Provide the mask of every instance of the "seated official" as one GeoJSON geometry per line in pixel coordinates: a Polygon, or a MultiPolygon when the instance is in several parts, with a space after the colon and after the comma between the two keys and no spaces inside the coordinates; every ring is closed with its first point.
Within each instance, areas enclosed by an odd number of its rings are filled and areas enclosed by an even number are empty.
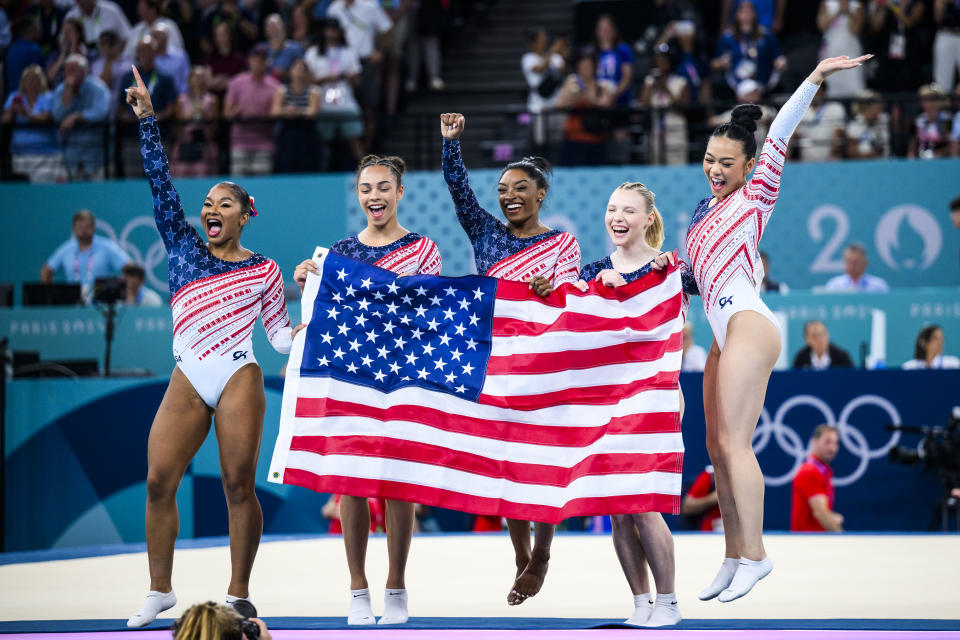
{"type": "Polygon", "coordinates": [[[824,323],[818,320],[811,320],[804,325],[804,339],[807,346],[800,350],[796,355],[793,362],[793,369],[802,369],[823,370],[831,368],[850,368],[854,366],[849,353],[831,343],[829,337],[829,333],[824,323]]]}
{"type": "Polygon", "coordinates": [[[843,531],[844,516],[834,511],[835,492],[833,484],[833,472],[829,465],[839,452],[839,433],[837,427],[823,423],[815,429],[810,444],[811,452],[806,461],[802,464],[792,482],[791,531],[808,532],[833,531],[838,532],[843,531]]]}

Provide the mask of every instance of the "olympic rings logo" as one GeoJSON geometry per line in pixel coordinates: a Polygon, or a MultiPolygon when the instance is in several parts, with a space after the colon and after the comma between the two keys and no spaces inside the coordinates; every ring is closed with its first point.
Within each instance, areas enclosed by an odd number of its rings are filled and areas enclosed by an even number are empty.
{"type": "Polygon", "coordinates": [[[767,486],[781,486],[790,483],[808,455],[808,448],[795,429],[787,424],[787,414],[793,409],[800,406],[809,406],[821,413],[824,423],[837,426],[841,443],[846,451],[860,459],[857,466],[849,475],[833,478],[834,486],[848,486],[859,480],[865,473],[871,460],[886,456],[891,448],[897,445],[901,435],[899,431],[894,432],[884,445],[876,449],[871,448],[863,432],[850,422],[852,413],[862,406],[875,406],[886,412],[892,425],[902,425],[900,414],[894,405],[885,398],[874,394],[861,395],[849,401],[844,407],[837,418],[829,405],[819,397],[804,394],[791,397],[778,408],[772,420],[766,406],[762,410],[760,420],[753,437],[753,450],[758,455],[773,441],[789,456],[794,458],[793,466],[787,473],[777,476],[764,476],[767,486]]]}
{"type": "MultiPolygon", "coordinates": [[[[135,216],[125,225],[119,235],[108,222],[98,219],[96,223],[96,229],[117,243],[130,257],[132,261],[142,266],[146,273],[147,284],[163,293],[168,290],[168,282],[166,278],[157,276],[155,271],[158,266],[167,266],[167,254],[166,249],[156,229],[154,216],[135,216]],[[143,252],[131,238],[132,232],[144,226],[153,232],[150,237],[157,238],[143,252]]],[[[188,218],[188,222],[196,227],[202,228],[202,223],[199,217],[188,218]]]]}

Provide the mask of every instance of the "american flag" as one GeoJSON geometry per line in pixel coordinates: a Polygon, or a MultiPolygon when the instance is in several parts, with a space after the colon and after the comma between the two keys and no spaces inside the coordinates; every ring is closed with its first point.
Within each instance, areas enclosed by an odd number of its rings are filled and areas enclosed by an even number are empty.
{"type": "Polygon", "coordinates": [[[586,294],[567,284],[543,300],[525,284],[486,277],[397,276],[391,272],[317,249],[322,276],[309,276],[302,303],[304,330],[296,337],[286,373],[280,429],[269,474],[270,481],[301,486],[320,492],[397,499],[476,513],[555,523],[572,516],[658,511],[679,512],[683,447],[680,430],[678,380],[681,361],[684,306],[679,270],[656,271],[618,290],[592,285],[586,294]]]}

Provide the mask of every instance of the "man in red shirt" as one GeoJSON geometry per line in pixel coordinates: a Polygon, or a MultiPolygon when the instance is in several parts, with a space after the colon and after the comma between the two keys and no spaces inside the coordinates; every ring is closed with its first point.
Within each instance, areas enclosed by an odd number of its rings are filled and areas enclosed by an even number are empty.
{"type": "Polygon", "coordinates": [[[811,454],[801,466],[793,480],[792,495],[791,531],[843,531],[842,525],[844,520],[842,515],[833,510],[835,494],[833,484],[833,471],[828,465],[835,457],[839,448],[839,436],[837,427],[824,424],[815,428],[811,442],[811,454]]]}
{"type": "Polygon", "coordinates": [[[684,498],[681,507],[681,515],[696,519],[700,531],[722,531],[723,527],[714,478],[714,470],[712,465],[708,465],[697,477],[684,498]]]}

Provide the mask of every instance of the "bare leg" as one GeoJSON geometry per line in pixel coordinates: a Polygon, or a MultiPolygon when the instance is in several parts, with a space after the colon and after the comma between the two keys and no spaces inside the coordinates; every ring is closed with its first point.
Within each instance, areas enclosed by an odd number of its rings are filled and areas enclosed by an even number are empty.
{"type": "MultiPolygon", "coordinates": [[[[508,597],[508,603],[512,605],[519,604],[538,593],[542,587],[548,568],[550,556],[550,552],[555,526],[551,524],[536,522],[534,526],[534,546],[530,554],[529,561],[519,574],[508,597]]],[[[525,539],[529,545],[529,533],[525,539]]],[[[518,553],[518,570],[520,556],[518,553]]],[[[511,530],[511,539],[514,534],[511,530]]],[[[511,521],[508,520],[508,528],[511,521]]]]}
{"type": "Polygon", "coordinates": [[[179,518],[176,501],[176,493],[188,465],[202,444],[209,430],[212,412],[202,400],[184,374],[176,367],[150,430],[148,442],[147,496],[145,514],[145,527],[151,590],[166,593],[172,590],[171,580],[175,540],[179,529],[179,518]]]}
{"type": "Polygon", "coordinates": [[[229,515],[230,550],[232,574],[227,594],[242,598],[249,598],[249,580],[263,530],[263,519],[260,504],[255,492],[256,470],[262,436],[265,402],[262,371],[256,364],[250,364],[236,371],[224,388],[215,415],[215,424],[219,448],[222,479],[229,515]]]}
{"type": "Polygon", "coordinates": [[[356,590],[368,588],[368,584],[365,574],[365,559],[370,527],[370,517],[367,499],[342,495],[340,505],[341,524],[350,577],[350,590],[356,590]]]}
{"type": "Polygon", "coordinates": [[[654,578],[657,592],[667,594],[675,592],[675,566],[674,541],[671,533],[662,516],[659,512],[633,514],[632,522],[636,527],[636,533],[654,578]]]}
{"type": "MultiPolygon", "coordinates": [[[[515,552],[515,561],[517,569],[515,576],[517,579],[529,563],[531,557],[530,528],[530,522],[525,520],[506,519],[507,527],[515,552]]],[[[520,598],[512,590],[508,597],[508,604],[518,604],[524,600],[520,598]]]]}
{"type": "Polygon", "coordinates": [[[764,482],[762,473],[752,448],[752,437],[763,406],[768,381],[780,350],[780,338],[777,329],[768,319],[753,311],[744,311],[736,314],[729,320],[727,338],[719,363],[717,381],[717,406],[719,419],[718,442],[729,484],[726,488],[733,494],[740,527],[740,546],[741,557],[759,561],[766,557],[762,539],[764,482]]]}
{"type": "Polygon", "coordinates": [[[703,398],[706,428],[706,444],[711,461],[714,467],[715,481],[724,530],[725,544],[725,557],[739,559],[740,555],[740,525],[733,494],[731,490],[725,460],[721,454],[718,439],[717,379],[720,356],[720,351],[715,341],[711,345],[705,367],[703,381],[703,398]]]}
{"type": "Polygon", "coordinates": [[[650,593],[650,585],[647,570],[647,561],[644,548],[641,544],[631,515],[620,514],[611,516],[613,542],[618,559],[633,595],[645,594],[650,593]]]}
{"type": "Polygon", "coordinates": [[[385,509],[385,525],[387,537],[389,564],[389,571],[386,583],[386,589],[405,589],[405,568],[409,553],[415,520],[415,504],[408,502],[387,499],[385,509]]]}

